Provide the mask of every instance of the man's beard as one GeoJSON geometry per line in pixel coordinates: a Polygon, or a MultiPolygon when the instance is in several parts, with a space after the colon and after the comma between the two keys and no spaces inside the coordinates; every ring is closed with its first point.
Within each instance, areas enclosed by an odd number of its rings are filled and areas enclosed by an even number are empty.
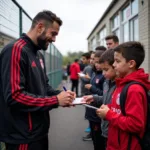
{"type": "Polygon", "coordinates": [[[46,39],[45,34],[45,30],[37,39],[38,45],[42,50],[46,51],[48,47],[47,43],[48,41],[46,39]]]}

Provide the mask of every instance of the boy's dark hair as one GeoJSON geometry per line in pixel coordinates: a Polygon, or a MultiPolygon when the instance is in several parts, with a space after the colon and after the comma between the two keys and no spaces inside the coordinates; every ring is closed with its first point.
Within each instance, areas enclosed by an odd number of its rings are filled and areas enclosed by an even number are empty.
{"type": "Polygon", "coordinates": [[[99,57],[99,59],[104,52],[103,50],[100,50],[95,52],[95,56],[93,57],[99,57]]]}
{"type": "Polygon", "coordinates": [[[90,59],[90,53],[88,51],[87,53],[84,53],[81,55],[87,59],[90,59]]]}
{"type": "Polygon", "coordinates": [[[114,35],[109,35],[105,37],[105,40],[109,40],[112,39],[115,43],[119,43],[119,39],[118,36],[114,35]]]}
{"type": "Polygon", "coordinates": [[[74,62],[78,62],[79,60],[80,59],[75,59],[74,62]]]}
{"type": "Polygon", "coordinates": [[[106,51],[106,47],[102,46],[99,46],[95,48],[95,51],[102,50],[102,51],[106,51]]]}
{"type": "Polygon", "coordinates": [[[126,60],[127,61],[134,60],[136,63],[136,69],[138,69],[144,60],[145,56],[145,51],[143,45],[139,42],[134,41],[130,42],[126,42],[122,44],[121,44],[115,48],[114,47],[114,51],[122,54],[122,55],[126,60]]]}
{"type": "Polygon", "coordinates": [[[108,62],[108,64],[112,66],[114,62],[114,50],[112,49],[110,49],[106,51],[101,55],[100,59],[100,63],[108,62]]]}
{"type": "Polygon", "coordinates": [[[38,13],[33,19],[31,28],[33,29],[38,23],[38,22],[42,20],[43,21],[45,21],[45,26],[50,25],[48,24],[53,24],[54,20],[56,22],[61,26],[62,25],[62,21],[59,17],[55,16],[57,15],[52,12],[48,10],[43,10],[43,11],[38,13]]]}

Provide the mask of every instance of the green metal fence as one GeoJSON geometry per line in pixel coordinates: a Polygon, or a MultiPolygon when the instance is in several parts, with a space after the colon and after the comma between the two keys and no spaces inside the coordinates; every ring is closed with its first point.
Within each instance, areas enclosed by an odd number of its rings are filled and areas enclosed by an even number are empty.
{"type": "MultiPolygon", "coordinates": [[[[32,19],[28,14],[16,1],[17,0],[0,0],[0,52],[3,47],[4,46],[12,40],[13,40],[19,37],[22,33],[26,33],[30,28],[32,21],[32,19]]],[[[49,80],[50,85],[56,89],[61,82],[62,78],[62,55],[56,47],[52,44],[50,44],[47,51],[45,52],[41,52],[44,54],[46,66],[47,73],[49,80]]],[[[0,150],[2,150],[4,149],[4,145],[2,142],[0,145],[0,150]]]]}
{"type": "MultiPolygon", "coordinates": [[[[2,47],[9,42],[5,40],[7,35],[9,38],[15,39],[19,37],[22,33],[26,33],[30,28],[32,21],[32,19],[28,14],[16,1],[17,0],[0,0],[0,47],[2,47]]],[[[62,56],[58,49],[52,44],[50,44],[47,51],[43,53],[45,57],[47,73],[52,87],[57,88],[60,83],[62,79],[62,56]]]]}
{"type": "Polygon", "coordinates": [[[48,50],[49,51],[44,53],[46,65],[47,74],[49,79],[49,82],[52,87],[57,88],[60,83],[61,83],[62,79],[62,55],[53,44],[50,44],[48,50]]]}

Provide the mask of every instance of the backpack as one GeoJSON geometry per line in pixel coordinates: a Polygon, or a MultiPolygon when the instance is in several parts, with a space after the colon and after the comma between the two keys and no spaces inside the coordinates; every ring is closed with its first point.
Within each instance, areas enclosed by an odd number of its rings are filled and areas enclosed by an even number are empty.
{"type": "MultiPolygon", "coordinates": [[[[144,85],[142,83],[134,81],[130,81],[132,82],[127,83],[124,88],[123,88],[121,93],[120,96],[120,108],[123,115],[126,116],[125,107],[126,99],[129,86],[134,85],[132,84],[137,84],[141,85],[144,89],[146,93],[147,97],[147,117],[146,130],[145,130],[143,138],[141,138],[137,135],[133,133],[129,133],[128,147],[127,147],[128,149],[126,150],[130,150],[132,138],[132,136],[136,136],[141,146],[142,150],[150,150],[150,91],[148,91],[144,85]]],[[[120,129],[118,135],[118,141],[120,145],[120,129]]]]}

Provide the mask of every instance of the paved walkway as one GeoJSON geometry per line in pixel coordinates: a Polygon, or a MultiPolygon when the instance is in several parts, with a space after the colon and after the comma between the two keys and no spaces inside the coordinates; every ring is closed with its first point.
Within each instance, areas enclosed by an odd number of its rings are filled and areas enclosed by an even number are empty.
{"type": "MultiPolygon", "coordinates": [[[[51,125],[49,133],[49,150],[93,150],[93,148],[92,141],[85,141],[87,142],[82,141],[82,137],[86,135],[86,134],[84,131],[88,124],[88,123],[84,118],[85,109],[84,106],[75,106],[77,107],[67,108],[62,108],[54,109],[50,112],[51,116],[51,125]]],[[[69,89],[70,84],[63,82],[63,86],[64,85],[69,89]]]]}

